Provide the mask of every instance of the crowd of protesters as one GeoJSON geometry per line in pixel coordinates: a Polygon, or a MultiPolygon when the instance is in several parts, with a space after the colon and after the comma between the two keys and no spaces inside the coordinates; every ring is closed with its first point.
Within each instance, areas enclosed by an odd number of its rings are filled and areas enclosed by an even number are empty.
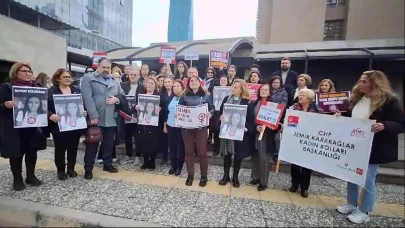
{"type": "MultiPolygon", "coordinates": [[[[197,69],[181,61],[176,64],[173,74],[169,65],[164,65],[158,74],[149,70],[148,64],[143,64],[140,69],[129,66],[125,66],[124,73],[118,66],[114,67],[108,58],[100,58],[97,69],[87,68],[79,86],[74,86],[71,73],[65,69],[57,69],[51,78],[41,73],[34,81],[32,67],[26,63],[15,63],[9,72],[10,82],[0,85],[0,110],[1,156],[9,159],[13,180],[12,188],[16,191],[25,190],[25,184],[38,186],[43,183],[34,175],[38,151],[46,148],[46,139],[52,135],[55,145],[55,163],[57,170],[57,176],[61,181],[78,176],[75,170],[78,146],[81,136],[86,135],[86,146],[84,159],[85,179],[92,179],[94,165],[97,160],[103,164],[103,171],[117,174],[118,170],[114,165],[115,161],[125,164],[131,162],[143,169],[155,170],[157,153],[161,153],[162,161],[159,165],[170,164],[169,174],[178,176],[182,173],[184,164],[188,175],[185,184],[190,187],[195,180],[194,158],[198,156],[201,170],[199,186],[206,187],[208,180],[208,165],[207,144],[214,144],[214,156],[223,156],[224,175],[219,181],[219,185],[225,185],[229,182],[236,188],[240,187],[239,174],[243,160],[251,156],[252,169],[250,185],[257,185],[257,190],[262,191],[267,189],[270,161],[276,161],[283,127],[282,122],[276,130],[256,124],[254,120],[261,105],[269,101],[282,104],[291,109],[322,114],[323,110],[315,102],[315,92],[327,93],[336,91],[334,83],[331,79],[323,79],[314,92],[310,75],[297,73],[291,69],[291,61],[287,58],[281,59],[281,69],[277,71],[267,80],[261,76],[259,65],[252,65],[250,73],[246,81],[236,76],[237,66],[231,65],[225,69],[206,68],[204,77],[199,77],[197,69]],[[12,86],[48,87],[48,127],[36,128],[15,128],[13,124],[13,108],[15,104],[12,95],[12,86]],[[87,117],[88,129],[63,132],[57,127],[61,118],[55,111],[54,94],[81,94],[85,110],[82,114],[87,117]],[[243,140],[239,141],[219,138],[220,124],[223,119],[223,104],[247,105],[247,111],[243,140]],[[160,102],[156,111],[159,117],[158,126],[147,126],[138,124],[137,118],[129,123],[124,120],[125,113],[130,115],[140,109],[138,105],[129,106],[125,96],[135,96],[135,102],[140,94],[155,95],[160,96],[160,102]],[[209,126],[195,129],[185,129],[176,126],[176,105],[192,106],[207,104],[210,121],[209,126]],[[213,100],[213,91],[215,86],[231,86],[231,93],[223,99],[220,110],[215,110],[213,100]],[[125,141],[126,155],[118,161],[115,150],[121,139],[125,141]],[[259,84],[256,100],[250,100],[248,83],[259,84]],[[24,183],[22,172],[23,157],[26,165],[26,178],[24,183]],[[264,131],[261,141],[257,137],[264,131]],[[94,141],[89,135],[93,136],[100,139],[94,141]],[[233,163],[232,178],[230,171],[233,163]],[[67,153],[67,165],[65,159],[67,153]]],[[[336,116],[343,115],[354,118],[371,119],[377,120],[371,129],[375,134],[373,141],[362,206],[357,207],[359,186],[347,183],[347,198],[348,204],[337,208],[340,213],[348,214],[348,219],[355,223],[367,222],[376,198],[376,176],[379,165],[397,160],[398,152],[398,134],[404,133],[404,114],[400,107],[398,98],[384,73],[380,71],[365,71],[354,85],[349,100],[349,110],[345,113],[335,112],[336,116]]],[[[301,197],[308,198],[312,170],[292,164],[290,193],[300,190],[301,197]]]]}

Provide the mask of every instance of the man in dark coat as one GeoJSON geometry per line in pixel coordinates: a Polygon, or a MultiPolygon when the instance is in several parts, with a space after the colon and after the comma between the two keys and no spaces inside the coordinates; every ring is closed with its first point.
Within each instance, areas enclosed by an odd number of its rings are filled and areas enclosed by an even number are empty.
{"type": "Polygon", "coordinates": [[[295,90],[297,87],[297,82],[298,76],[297,72],[291,70],[291,60],[287,57],[286,57],[281,60],[281,70],[277,71],[273,73],[273,76],[280,76],[282,79],[282,83],[285,89],[289,95],[289,100],[288,104],[290,107],[293,103],[295,90]]]}

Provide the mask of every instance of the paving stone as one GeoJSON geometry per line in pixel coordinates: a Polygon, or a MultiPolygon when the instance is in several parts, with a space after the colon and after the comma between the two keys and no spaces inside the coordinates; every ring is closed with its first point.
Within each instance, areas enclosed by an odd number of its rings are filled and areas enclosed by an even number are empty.
{"type": "MultiPolygon", "coordinates": [[[[230,218],[237,217],[248,217],[257,218],[258,220],[263,219],[264,222],[264,218],[263,211],[261,201],[257,200],[248,199],[240,198],[231,198],[229,210],[228,221],[230,218]]],[[[240,223],[235,223],[238,224],[240,223]]]]}
{"type": "Polygon", "coordinates": [[[66,194],[62,197],[57,199],[56,200],[49,203],[51,205],[67,208],[78,210],[82,209],[83,206],[92,203],[92,200],[98,200],[101,193],[93,192],[78,191],[74,191],[66,194]]]}
{"type": "Polygon", "coordinates": [[[107,179],[95,178],[91,180],[86,180],[88,183],[78,188],[78,190],[88,192],[93,192],[102,193],[106,191],[119,183],[119,181],[111,180],[107,179]]]}
{"type": "Polygon", "coordinates": [[[311,227],[316,226],[324,226],[328,227],[339,226],[340,224],[339,222],[335,220],[331,213],[327,209],[317,208],[312,208],[306,207],[296,206],[296,213],[298,217],[302,222],[305,226],[311,227]]]}
{"type": "Polygon", "coordinates": [[[164,201],[170,204],[180,205],[184,206],[188,206],[195,205],[198,199],[202,193],[201,192],[184,190],[182,189],[172,189],[168,195],[164,198],[164,201]]]}
{"type": "Polygon", "coordinates": [[[261,201],[264,214],[264,218],[268,220],[275,221],[300,221],[300,220],[297,215],[295,206],[290,204],[284,204],[271,202],[261,201]]]}
{"type": "Polygon", "coordinates": [[[401,218],[396,218],[377,216],[370,216],[370,222],[369,222],[362,224],[355,224],[350,222],[346,217],[347,216],[341,214],[335,210],[329,210],[330,213],[340,225],[342,227],[405,227],[405,220],[401,218]]]}

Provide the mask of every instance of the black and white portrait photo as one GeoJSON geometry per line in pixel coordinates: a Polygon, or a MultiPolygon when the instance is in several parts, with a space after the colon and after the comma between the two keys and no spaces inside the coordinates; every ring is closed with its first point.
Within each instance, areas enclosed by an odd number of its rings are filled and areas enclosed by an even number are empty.
{"type": "Polygon", "coordinates": [[[221,138],[233,140],[243,141],[243,137],[245,132],[245,126],[247,111],[247,105],[242,105],[224,104],[223,116],[223,120],[221,122],[220,133],[219,138],[221,138]]]}
{"type": "Polygon", "coordinates": [[[214,86],[213,93],[213,103],[215,107],[215,111],[219,111],[223,101],[225,97],[230,95],[231,93],[231,87],[229,86],[214,86]]]}
{"type": "Polygon", "coordinates": [[[56,115],[60,117],[60,121],[58,123],[60,132],[82,129],[87,128],[86,118],[84,113],[84,109],[81,94],[70,94],[68,95],[53,95],[54,102],[55,106],[56,115]]]}
{"type": "Polygon", "coordinates": [[[139,94],[138,99],[137,111],[138,115],[138,124],[141,125],[145,125],[158,126],[159,121],[160,103],[160,96],[156,95],[153,95],[139,94]]]}
{"type": "Polygon", "coordinates": [[[134,96],[126,95],[126,98],[128,103],[129,109],[131,112],[132,119],[129,121],[125,120],[125,123],[137,123],[137,117],[135,109],[136,103],[136,97],[134,96]]]}
{"type": "Polygon", "coordinates": [[[48,121],[47,114],[48,110],[47,103],[47,88],[29,87],[25,87],[13,86],[13,100],[16,105],[13,109],[14,117],[14,127],[17,128],[42,127],[48,126],[48,121]]]}

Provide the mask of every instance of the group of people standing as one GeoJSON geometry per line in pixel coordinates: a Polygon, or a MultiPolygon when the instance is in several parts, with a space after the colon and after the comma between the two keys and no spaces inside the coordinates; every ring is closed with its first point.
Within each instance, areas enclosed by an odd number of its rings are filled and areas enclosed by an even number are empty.
{"type": "MultiPolygon", "coordinates": [[[[204,187],[208,181],[208,166],[207,143],[214,142],[214,155],[221,154],[224,158],[224,175],[219,181],[219,185],[226,185],[229,181],[235,189],[240,186],[239,173],[243,159],[251,157],[252,168],[250,184],[257,185],[257,191],[264,191],[267,187],[271,159],[276,161],[283,125],[282,121],[277,130],[256,124],[255,120],[261,105],[265,105],[269,102],[278,103],[295,110],[323,114],[323,110],[315,103],[315,92],[326,93],[336,91],[334,81],[327,79],[322,80],[316,92],[311,89],[312,79],[308,74],[298,74],[290,69],[291,61],[287,58],[282,58],[281,67],[267,82],[262,76],[258,65],[252,65],[247,81],[236,77],[237,67],[232,64],[226,69],[207,68],[203,79],[198,74],[198,70],[180,61],[172,74],[169,66],[164,66],[159,74],[149,71],[148,64],[143,64],[140,70],[126,65],[123,75],[107,58],[100,58],[96,71],[89,69],[82,79],[80,87],[72,86],[72,74],[67,69],[58,69],[51,79],[53,85],[48,92],[48,115],[49,123],[47,128],[28,128],[16,129],[13,125],[13,110],[14,104],[11,90],[12,86],[40,86],[33,81],[30,64],[15,63],[10,70],[10,82],[0,85],[0,106],[1,156],[10,159],[10,166],[14,177],[13,189],[19,191],[25,188],[22,176],[22,161],[24,156],[27,169],[26,183],[37,187],[42,183],[34,174],[38,150],[45,149],[47,137],[52,134],[55,144],[55,164],[57,168],[57,175],[60,180],[78,176],[75,170],[78,143],[85,131],[79,130],[60,132],[57,124],[60,120],[55,111],[53,100],[53,94],[82,94],[85,110],[83,115],[87,117],[89,126],[99,127],[103,137],[97,142],[87,141],[84,160],[85,179],[93,179],[92,171],[98,152],[103,163],[103,170],[112,174],[119,171],[112,165],[116,142],[123,134],[126,150],[126,156],[120,160],[121,163],[134,162],[141,165],[141,169],[156,169],[156,153],[161,152],[164,160],[170,160],[170,175],[180,175],[185,162],[188,174],[185,184],[190,187],[195,180],[194,159],[198,155],[201,172],[199,186],[204,187]],[[247,105],[247,111],[243,141],[239,141],[219,138],[219,125],[224,119],[223,112],[224,104],[247,105]],[[176,126],[177,105],[195,106],[207,103],[208,110],[207,115],[210,120],[209,126],[195,129],[184,129],[176,126]],[[144,125],[138,122],[136,113],[143,112],[137,102],[139,94],[160,95],[159,107],[152,110],[159,117],[158,126],[144,125]],[[215,111],[213,100],[213,90],[215,86],[231,86],[231,93],[223,99],[220,110],[215,111]],[[256,100],[250,100],[248,83],[260,84],[256,100]],[[121,112],[134,116],[130,123],[122,118],[121,112]],[[129,106],[125,96],[135,96],[135,104],[129,106]],[[262,139],[258,140],[259,134],[264,131],[262,139]],[[64,161],[67,151],[67,167],[64,161]],[[233,160],[232,179],[230,172],[233,160]]],[[[369,221],[368,212],[372,211],[376,192],[375,181],[379,164],[391,162],[397,160],[398,142],[398,134],[404,132],[404,114],[386,76],[381,71],[365,71],[354,86],[349,101],[349,111],[344,113],[337,112],[333,115],[376,120],[371,130],[375,132],[367,176],[363,204],[357,209],[359,187],[348,182],[348,205],[338,207],[339,212],[349,214],[348,219],[356,224],[369,221]]],[[[307,198],[312,170],[291,164],[291,193],[300,190],[301,196],[307,198]]]]}

